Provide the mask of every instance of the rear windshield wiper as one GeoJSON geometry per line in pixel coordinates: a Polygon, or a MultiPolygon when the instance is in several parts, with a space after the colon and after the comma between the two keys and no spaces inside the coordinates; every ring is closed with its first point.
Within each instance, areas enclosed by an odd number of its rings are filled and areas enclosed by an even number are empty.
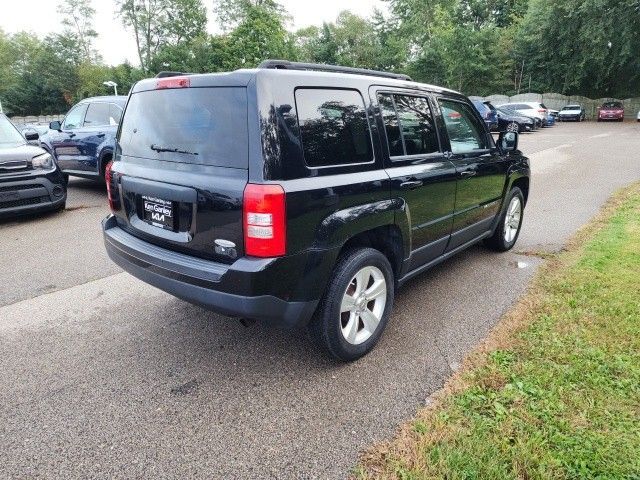
{"type": "Polygon", "coordinates": [[[149,146],[153,150],[157,152],[164,152],[177,153],[193,155],[198,155],[198,153],[196,152],[192,152],[181,150],[177,148],[172,148],[160,146],[153,144],[149,146]]]}

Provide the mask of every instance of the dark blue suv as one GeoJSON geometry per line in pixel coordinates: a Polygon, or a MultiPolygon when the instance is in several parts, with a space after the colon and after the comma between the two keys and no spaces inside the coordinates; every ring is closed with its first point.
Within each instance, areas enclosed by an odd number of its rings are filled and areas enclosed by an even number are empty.
{"type": "Polygon", "coordinates": [[[100,180],[104,179],[105,166],[112,159],[117,129],[126,102],[127,96],[103,96],[84,99],[73,107],[67,114],[62,122],[55,121],[50,123],[50,131],[41,137],[41,146],[52,154],[66,178],[73,176],[100,180]]]}

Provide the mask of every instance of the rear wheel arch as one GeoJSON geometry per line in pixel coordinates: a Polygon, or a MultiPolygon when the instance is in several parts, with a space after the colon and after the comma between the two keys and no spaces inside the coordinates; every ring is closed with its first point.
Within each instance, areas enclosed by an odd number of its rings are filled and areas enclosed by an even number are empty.
{"type": "Polygon", "coordinates": [[[401,275],[402,266],[405,252],[402,230],[396,225],[390,224],[364,231],[357,234],[348,239],[343,245],[338,254],[338,259],[350,251],[360,248],[372,248],[381,252],[388,260],[391,265],[396,281],[401,275]]]}

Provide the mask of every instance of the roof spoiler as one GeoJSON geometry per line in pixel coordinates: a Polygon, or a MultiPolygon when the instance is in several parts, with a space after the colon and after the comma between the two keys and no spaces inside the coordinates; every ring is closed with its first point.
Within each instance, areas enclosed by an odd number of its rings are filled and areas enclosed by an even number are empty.
{"type": "Polygon", "coordinates": [[[257,67],[261,69],[275,69],[298,70],[318,71],[342,73],[358,75],[364,75],[388,78],[399,80],[413,81],[407,74],[399,74],[359,68],[312,63],[291,62],[286,60],[276,60],[270,59],[263,62],[257,67]]]}

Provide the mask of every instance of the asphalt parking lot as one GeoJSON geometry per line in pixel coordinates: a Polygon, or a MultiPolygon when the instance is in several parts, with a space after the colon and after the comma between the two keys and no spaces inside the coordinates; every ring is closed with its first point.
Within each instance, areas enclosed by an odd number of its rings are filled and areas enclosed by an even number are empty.
{"type": "Polygon", "coordinates": [[[497,255],[477,246],[414,280],[399,293],[389,327],[375,351],[356,363],[345,365],[322,358],[304,334],[285,332],[257,323],[249,327],[178,300],[121,272],[105,255],[99,222],[108,212],[103,186],[72,179],[66,212],[0,223],[0,478],[134,478],[344,478],[356,461],[360,449],[392,434],[459,365],[465,354],[482,338],[525,289],[542,260],[535,254],[557,251],[578,228],[590,219],[613,191],[640,178],[640,122],[602,124],[589,122],[564,124],[520,137],[520,149],[530,156],[533,174],[531,194],[520,239],[513,252],[497,255]]]}

